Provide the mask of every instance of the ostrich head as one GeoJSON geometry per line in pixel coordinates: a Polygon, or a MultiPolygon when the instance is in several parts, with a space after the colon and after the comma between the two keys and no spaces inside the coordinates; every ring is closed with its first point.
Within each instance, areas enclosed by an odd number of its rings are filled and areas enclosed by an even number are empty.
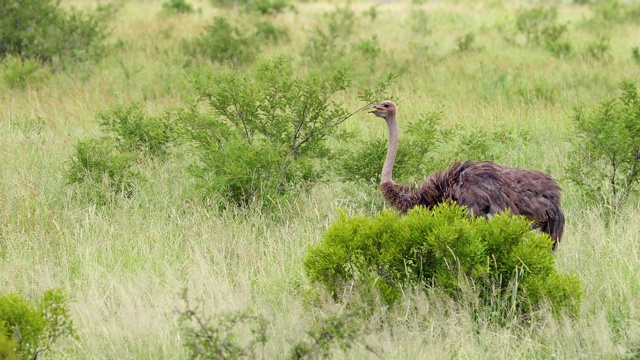
{"type": "Polygon", "coordinates": [[[369,111],[379,117],[386,119],[392,117],[394,117],[396,113],[396,109],[395,104],[391,101],[384,101],[380,103],[371,107],[371,108],[375,110],[369,111]]]}

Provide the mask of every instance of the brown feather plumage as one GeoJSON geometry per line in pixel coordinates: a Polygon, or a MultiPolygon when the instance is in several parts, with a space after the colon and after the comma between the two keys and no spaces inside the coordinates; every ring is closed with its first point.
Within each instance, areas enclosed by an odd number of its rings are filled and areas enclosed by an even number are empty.
{"type": "Polygon", "coordinates": [[[438,204],[449,201],[466,206],[470,214],[489,218],[510,208],[511,214],[522,215],[533,221],[532,228],[537,228],[550,235],[554,243],[553,247],[554,251],[562,238],[565,220],[560,205],[560,189],[556,182],[548,175],[538,171],[504,166],[489,162],[481,162],[467,161],[454,163],[448,170],[432,174],[418,187],[397,184],[390,178],[397,145],[397,129],[392,129],[395,124],[395,106],[390,101],[376,105],[375,114],[386,119],[390,129],[390,147],[383,171],[383,179],[380,185],[381,192],[389,205],[404,213],[416,206],[424,206],[431,209],[438,204]]]}

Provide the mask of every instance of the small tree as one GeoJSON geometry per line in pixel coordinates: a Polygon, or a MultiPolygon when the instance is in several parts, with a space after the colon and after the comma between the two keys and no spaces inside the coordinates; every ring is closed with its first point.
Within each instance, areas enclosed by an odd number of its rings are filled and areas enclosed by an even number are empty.
{"type": "Polygon", "coordinates": [[[584,105],[580,105],[574,109],[573,119],[575,126],[575,134],[570,140],[573,146],[573,150],[570,154],[570,163],[567,169],[570,180],[577,185],[590,201],[607,204],[613,210],[618,210],[637,190],[640,177],[640,100],[635,85],[626,79],[620,83],[621,94],[616,98],[605,100],[593,108],[588,108],[584,105]]]}
{"type": "Polygon", "coordinates": [[[50,349],[53,343],[60,338],[67,336],[74,336],[74,329],[67,305],[69,298],[61,290],[47,290],[40,300],[33,302],[26,299],[20,294],[8,294],[0,295],[0,358],[4,359],[5,353],[10,360],[13,352],[25,359],[36,359],[37,355],[50,349]]]}
{"type": "Polygon", "coordinates": [[[347,89],[351,83],[346,72],[339,69],[334,71],[331,76],[313,75],[304,77],[294,76],[289,58],[277,57],[272,59],[262,59],[250,72],[227,71],[209,75],[194,81],[194,88],[200,99],[206,101],[210,111],[203,114],[194,107],[179,111],[180,117],[188,130],[188,137],[196,146],[198,161],[191,168],[191,172],[199,181],[207,196],[219,196],[237,204],[261,203],[278,195],[299,191],[320,178],[321,173],[316,161],[331,158],[331,150],[324,141],[331,137],[341,136],[336,127],[356,112],[350,114],[341,102],[335,101],[335,95],[347,89]]]}
{"type": "Polygon", "coordinates": [[[103,42],[108,34],[106,20],[110,14],[107,7],[101,7],[97,13],[88,13],[75,10],[65,11],[59,8],[60,0],[29,0],[13,1],[0,1],[0,59],[13,55],[25,59],[34,59],[40,62],[50,63],[56,61],[63,64],[68,61],[86,60],[101,54],[104,47],[103,42]]]}

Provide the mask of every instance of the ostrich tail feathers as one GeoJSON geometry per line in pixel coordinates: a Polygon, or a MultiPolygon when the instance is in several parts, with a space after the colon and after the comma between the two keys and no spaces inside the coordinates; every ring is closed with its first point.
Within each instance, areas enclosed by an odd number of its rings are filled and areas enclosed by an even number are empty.
{"type": "Polygon", "coordinates": [[[406,185],[401,185],[397,184],[392,181],[388,181],[380,184],[380,188],[384,198],[388,204],[403,213],[407,212],[414,207],[419,204],[420,196],[417,188],[406,185]]]}
{"type": "Polygon", "coordinates": [[[560,242],[563,235],[565,220],[564,215],[558,204],[554,204],[552,218],[551,216],[546,225],[542,230],[550,235],[553,241],[553,250],[556,250],[559,242],[560,242]]]}

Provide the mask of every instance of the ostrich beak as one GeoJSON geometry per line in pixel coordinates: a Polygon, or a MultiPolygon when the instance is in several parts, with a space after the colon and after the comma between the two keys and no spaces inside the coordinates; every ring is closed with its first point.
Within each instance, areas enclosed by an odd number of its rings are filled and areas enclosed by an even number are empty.
{"type": "Polygon", "coordinates": [[[369,109],[374,109],[368,112],[370,113],[375,113],[378,109],[379,111],[378,106],[379,105],[372,105],[374,106],[370,106],[369,109]]]}

